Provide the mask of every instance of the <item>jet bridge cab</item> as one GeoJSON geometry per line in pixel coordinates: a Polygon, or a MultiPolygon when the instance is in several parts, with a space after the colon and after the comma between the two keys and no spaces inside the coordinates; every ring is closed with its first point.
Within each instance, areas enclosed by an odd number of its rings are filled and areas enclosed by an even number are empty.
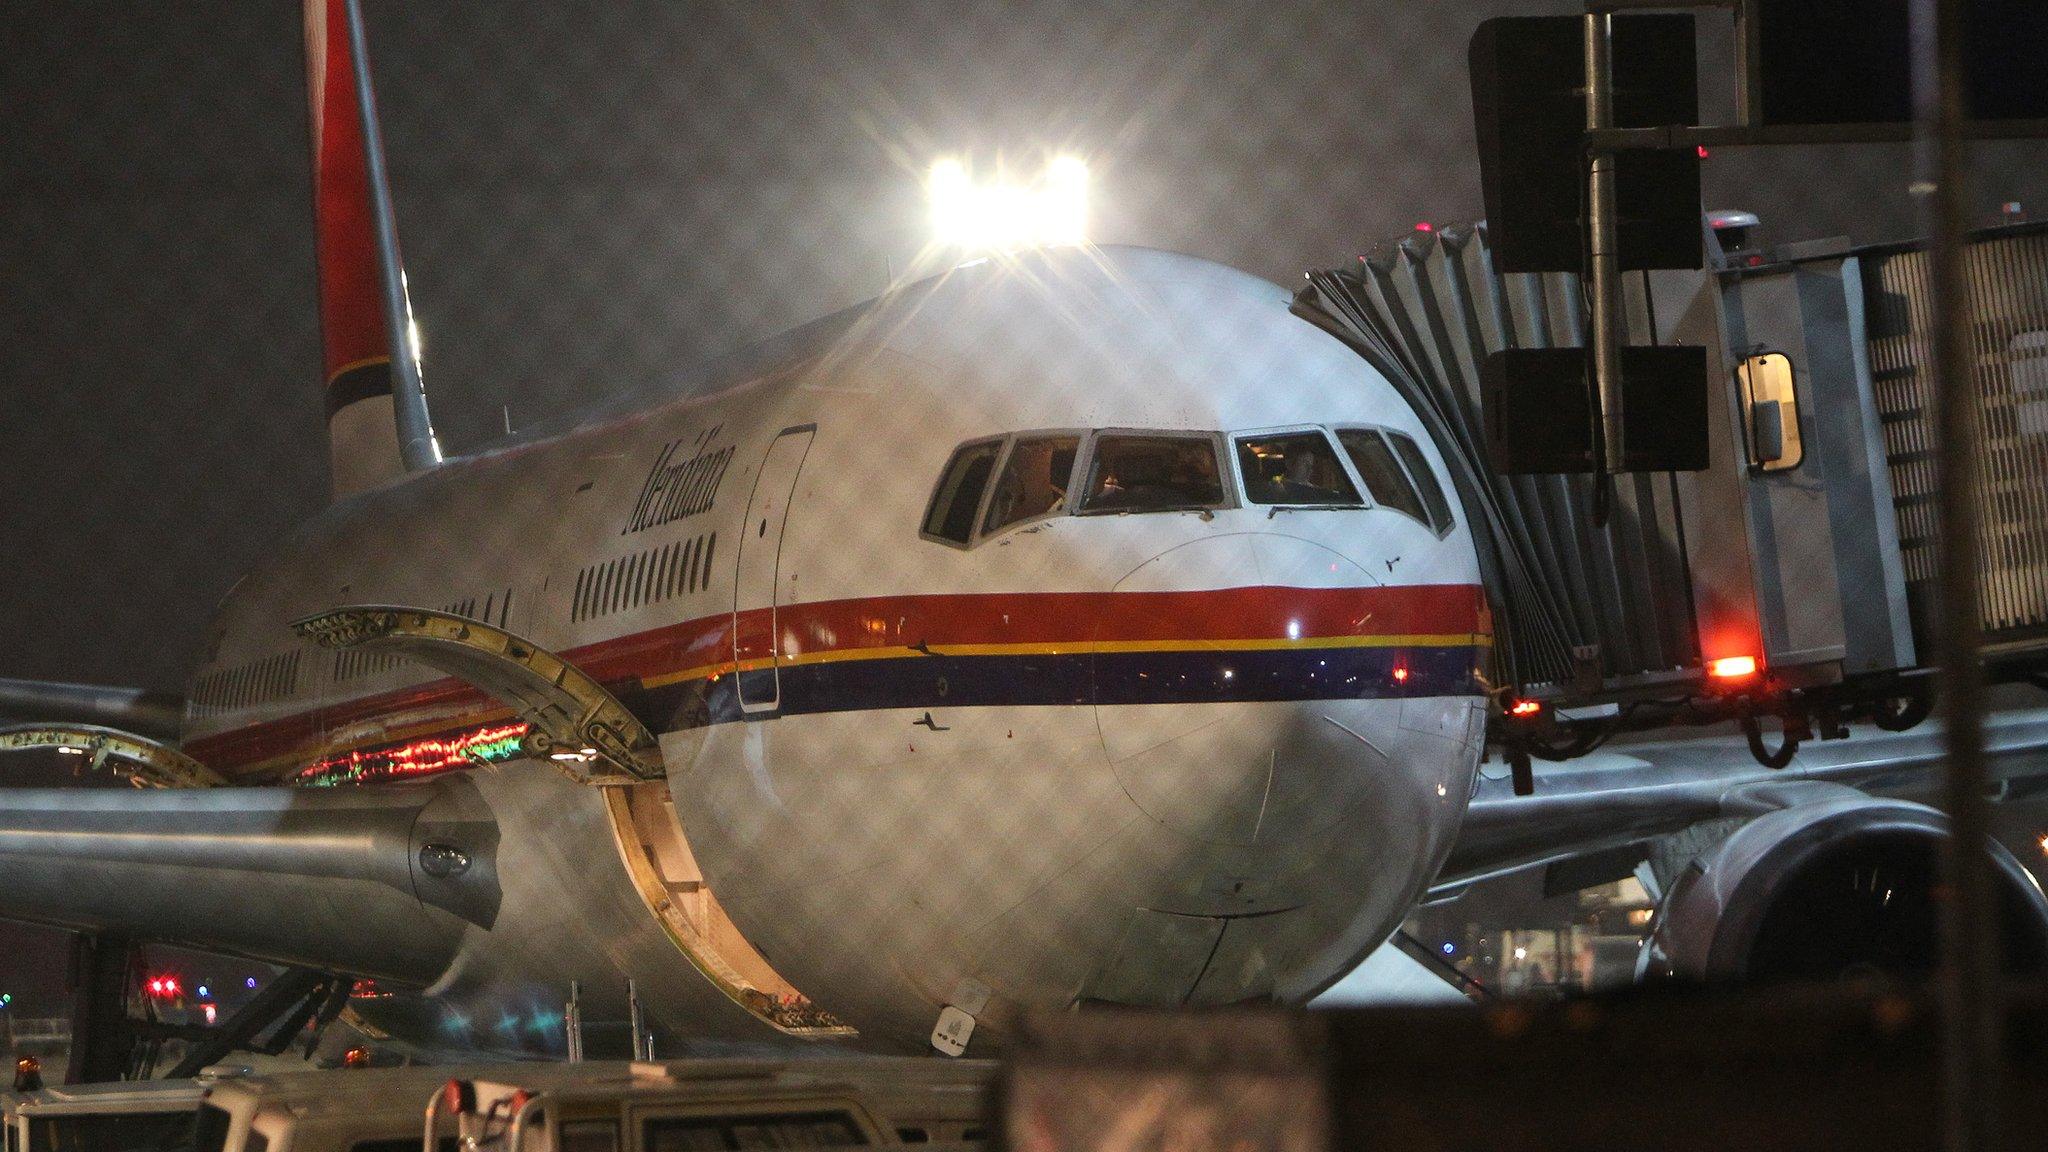
{"type": "MultiPolygon", "coordinates": [[[[1698,471],[1620,476],[1605,494],[1609,515],[1582,474],[1501,475],[1487,449],[1504,447],[1524,430],[1484,423],[1483,364],[1499,351],[1581,345],[1572,276],[1498,274],[1485,225],[1446,227],[1376,248],[1355,267],[1311,274],[1294,307],[1370,360],[1431,425],[1473,524],[1500,623],[1494,680],[1509,689],[1492,733],[1522,763],[1581,755],[1618,728],[1739,720],[1765,767],[1786,767],[1803,740],[1844,738],[1859,718],[1898,731],[1927,717],[1933,695],[1937,542],[1928,254],[1915,243],[1855,247],[1840,239],[1765,246],[1732,235],[1758,225],[1751,214],[1716,214],[1707,269],[1628,278],[1628,344],[1701,346],[1708,360],[1707,467],[1698,471]]],[[[1992,679],[2041,684],[2048,665],[2048,565],[2041,562],[2048,525],[2048,442],[2042,350],[2048,347],[2048,226],[2026,223],[1974,233],[1964,253],[1980,312],[1975,393],[1985,440],[1974,500],[1984,511],[1984,544],[1976,558],[1985,662],[1992,679]]]]}

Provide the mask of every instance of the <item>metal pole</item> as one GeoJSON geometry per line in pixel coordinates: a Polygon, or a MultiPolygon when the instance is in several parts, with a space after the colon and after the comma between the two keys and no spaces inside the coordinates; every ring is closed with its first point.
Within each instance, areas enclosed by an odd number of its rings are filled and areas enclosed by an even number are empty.
{"type": "MultiPolygon", "coordinates": [[[[1624,471],[1624,444],[1621,356],[1623,314],[1621,302],[1615,188],[1616,155],[1610,150],[1596,148],[1590,153],[1586,189],[1588,251],[1587,256],[1591,311],[1591,367],[1597,399],[1602,450],[1601,470],[1610,474],[1624,471]]],[[[1584,51],[1586,126],[1590,132],[1613,128],[1612,89],[1611,15],[1603,11],[1584,15],[1584,51]]]]}
{"type": "Polygon", "coordinates": [[[366,38],[359,0],[346,0],[348,30],[384,300],[384,307],[394,383],[394,413],[402,464],[410,472],[440,465],[443,456],[431,425],[413,328],[413,320],[397,242],[395,217],[385,164],[370,74],[366,38]]]}
{"type": "Polygon", "coordinates": [[[1945,1146],[1952,1152],[1979,1152],[1999,1146],[2002,1011],[1996,913],[1988,853],[1989,825],[1983,743],[1978,562],[1979,404],[1973,366],[1971,305],[1966,288],[1962,49],[1965,0],[1914,0],[1912,29],[1914,92],[1922,192],[1929,234],[1929,279],[1933,305],[1940,532],[1940,611],[1946,757],[1945,801],[1952,832],[1944,850],[1947,898],[1943,903],[1942,1000],[1945,1146]]]}
{"type": "Polygon", "coordinates": [[[651,1035],[647,1034],[642,1004],[637,992],[637,984],[629,978],[628,983],[629,1012],[632,1058],[636,1060],[653,1060],[651,1035]]]}
{"type": "Polygon", "coordinates": [[[583,1028],[580,1001],[580,981],[572,981],[568,1000],[565,1009],[564,1020],[567,1039],[567,1060],[572,1063],[579,1063],[584,1061],[583,1028]]]}

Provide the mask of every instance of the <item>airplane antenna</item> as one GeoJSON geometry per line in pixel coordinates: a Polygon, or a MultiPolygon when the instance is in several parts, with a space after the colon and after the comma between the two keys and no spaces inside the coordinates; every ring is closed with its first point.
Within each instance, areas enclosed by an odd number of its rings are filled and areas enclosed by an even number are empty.
{"type": "Polygon", "coordinates": [[[398,246],[395,219],[370,74],[365,31],[359,0],[345,0],[357,103],[361,121],[375,239],[394,388],[394,413],[402,464],[409,473],[441,464],[443,455],[432,428],[421,373],[417,335],[398,246]]]}

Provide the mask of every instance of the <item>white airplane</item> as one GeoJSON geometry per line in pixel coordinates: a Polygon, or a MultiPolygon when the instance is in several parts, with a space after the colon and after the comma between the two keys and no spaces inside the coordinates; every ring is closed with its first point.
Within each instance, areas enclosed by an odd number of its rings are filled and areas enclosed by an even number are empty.
{"type": "MultiPolygon", "coordinates": [[[[151,791],[16,790],[0,796],[0,916],[217,950],[379,982],[353,1006],[369,1025],[428,1044],[560,1052],[565,991],[579,982],[589,1018],[620,1017],[628,979],[669,1052],[684,1040],[830,1039],[878,1049],[993,1050],[1021,1010],[1092,1003],[1189,1006],[1308,1001],[1382,945],[1424,894],[1506,866],[1559,858],[1722,811],[1696,794],[1674,809],[1645,781],[1558,795],[1527,822],[1504,800],[1461,842],[1485,739],[1490,621],[1472,538],[1437,445],[1395,389],[1341,342],[1291,313],[1285,289],[1201,259],[1138,249],[1060,248],[963,267],[812,324],[667,386],[442,461],[425,416],[381,177],[361,57],[348,52],[348,0],[308,0],[322,299],[337,500],[238,584],[221,605],[172,741],[56,720],[145,717],[128,697],[11,687],[15,709],[40,704],[44,720],[11,740],[124,759],[151,791]]],[[[1916,807],[1863,797],[1865,816],[1916,807]]]]}

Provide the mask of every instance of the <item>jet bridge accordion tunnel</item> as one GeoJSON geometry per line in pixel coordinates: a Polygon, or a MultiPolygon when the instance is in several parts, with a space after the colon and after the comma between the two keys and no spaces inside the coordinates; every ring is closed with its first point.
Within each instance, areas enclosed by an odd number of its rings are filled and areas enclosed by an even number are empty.
{"type": "MultiPolygon", "coordinates": [[[[1592,476],[1504,474],[1490,466],[1481,393],[1485,357],[1497,350],[1583,347],[1588,318],[1577,274],[1496,272],[1485,223],[1418,232],[1369,252],[1354,267],[1309,273],[1294,310],[1349,344],[1400,389],[1428,423],[1453,473],[1481,554],[1497,628],[1491,673],[1497,701],[1493,731],[1526,788],[1528,756],[1554,760],[1586,752],[1619,728],[1739,720],[1761,762],[1782,767],[1804,739],[1846,737],[1848,720],[1866,718],[1893,730],[1917,723],[1931,710],[1937,552],[1932,326],[1927,254],[1915,243],[1856,248],[1841,240],[1726,249],[1710,227],[1707,268],[1626,274],[1627,343],[1704,346],[1707,356],[1708,465],[1704,470],[1614,476],[1605,521],[1595,521],[1592,476]]],[[[1978,556],[1986,656],[1994,679],[2041,681],[2048,672],[2048,225],[2024,224],[1974,233],[1967,250],[1983,465],[1975,483],[1984,521],[1978,556]]]]}

